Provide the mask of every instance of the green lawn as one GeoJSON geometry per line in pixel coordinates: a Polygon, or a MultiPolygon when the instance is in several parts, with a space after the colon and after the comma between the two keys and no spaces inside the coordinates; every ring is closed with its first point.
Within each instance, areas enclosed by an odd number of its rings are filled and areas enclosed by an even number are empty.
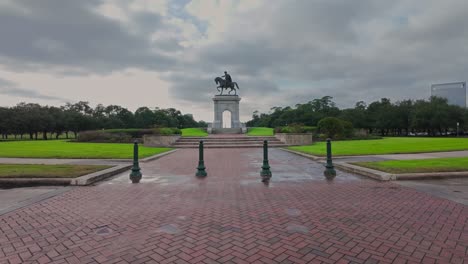
{"type": "Polygon", "coordinates": [[[396,160],[373,162],[358,162],[353,164],[360,166],[378,170],[391,173],[409,173],[432,172],[447,172],[464,171],[468,171],[468,157],[463,157],[461,158],[438,158],[434,159],[414,160],[396,160]]]}
{"type": "Polygon", "coordinates": [[[42,165],[20,164],[0,164],[0,178],[74,178],[91,173],[112,167],[113,166],[97,165],[42,165]]]}
{"type": "Polygon", "coordinates": [[[253,127],[248,129],[247,135],[252,136],[273,136],[274,133],[273,128],[261,127],[253,127]]]}
{"type": "MultiPolygon", "coordinates": [[[[423,138],[404,137],[400,138],[387,138],[375,140],[358,140],[340,141],[332,142],[332,152],[334,156],[364,155],[381,154],[415,153],[451,151],[462,150],[468,150],[468,138],[423,138]]],[[[288,147],[290,149],[314,155],[322,156],[326,156],[326,146],[325,142],[318,142],[312,145],[288,147]]]]}
{"type": "MultiPolygon", "coordinates": [[[[109,143],[78,143],[61,140],[48,141],[42,140],[36,141],[8,141],[0,142],[0,157],[21,158],[91,158],[114,159],[129,159],[133,158],[133,144],[109,143]]],[[[145,147],[140,145],[139,150],[139,157],[142,158],[147,157],[170,150],[170,148],[159,148],[145,147]]]]}
{"type": "Polygon", "coordinates": [[[204,129],[200,128],[184,128],[186,129],[181,129],[182,133],[182,137],[204,137],[208,136],[208,134],[204,129]]]}

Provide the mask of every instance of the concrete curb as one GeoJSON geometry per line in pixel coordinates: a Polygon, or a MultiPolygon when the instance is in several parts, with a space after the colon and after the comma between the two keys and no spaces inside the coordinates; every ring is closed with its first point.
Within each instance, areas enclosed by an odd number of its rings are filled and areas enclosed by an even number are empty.
{"type": "MultiPolygon", "coordinates": [[[[164,156],[171,154],[179,149],[174,149],[169,151],[168,151],[158,154],[145,158],[141,159],[140,162],[144,162],[143,163],[158,159],[164,156]]],[[[132,161],[131,159],[130,161],[132,161]]]]}
{"type": "Polygon", "coordinates": [[[73,179],[72,178],[69,184],[70,185],[81,186],[85,186],[115,175],[125,171],[131,168],[133,166],[131,165],[118,165],[113,167],[103,170],[89,174],[73,179]]]}
{"type": "Polygon", "coordinates": [[[301,156],[317,161],[323,161],[327,158],[324,157],[316,156],[308,154],[301,152],[288,149],[284,148],[278,148],[280,149],[284,151],[285,151],[301,156]]]}
{"type": "Polygon", "coordinates": [[[357,174],[371,178],[381,181],[385,181],[396,180],[396,175],[367,168],[358,166],[343,162],[337,162],[333,164],[335,165],[334,166],[344,171],[357,174]]]}
{"type": "Polygon", "coordinates": [[[424,173],[413,173],[397,174],[395,175],[397,180],[412,180],[433,179],[440,179],[457,178],[461,178],[468,177],[468,171],[464,171],[460,172],[444,172],[424,173]]]}
{"type": "Polygon", "coordinates": [[[113,176],[129,169],[133,165],[117,165],[110,168],[102,170],[92,173],[75,178],[8,178],[0,179],[0,186],[5,187],[18,187],[41,186],[85,186],[104,179],[113,176]]]}
{"type": "Polygon", "coordinates": [[[438,179],[459,178],[468,177],[468,171],[454,172],[439,172],[417,173],[409,173],[393,174],[376,170],[363,167],[351,164],[344,162],[340,162],[333,164],[338,168],[345,171],[354,173],[358,174],[379,180],[383,181],[400,180],[419,180],[438,179]]]}

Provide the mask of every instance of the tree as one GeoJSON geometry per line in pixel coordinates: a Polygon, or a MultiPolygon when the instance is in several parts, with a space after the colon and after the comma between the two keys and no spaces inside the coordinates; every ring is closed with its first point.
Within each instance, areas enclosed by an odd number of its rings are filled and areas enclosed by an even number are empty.
{"type": "Polygon", "coordinates": [[[344,133],[344,129],[343,122],[339,118],[331,117],[327,117],[325,118],[324,118],[318,122],[318,128],[320,132],[324,134],[329,138],[333,138],[338,135],[342,135],[344,133]]]}
{"type": "Polygon", "coordinates": [[[156,116],[154,112],[150,109],[147,107],[139,107],[135,112],[134,119],[135,117],[135,123],[136,127],[143,128],[149,128],[153,126],[156,122],[156,116]]]}

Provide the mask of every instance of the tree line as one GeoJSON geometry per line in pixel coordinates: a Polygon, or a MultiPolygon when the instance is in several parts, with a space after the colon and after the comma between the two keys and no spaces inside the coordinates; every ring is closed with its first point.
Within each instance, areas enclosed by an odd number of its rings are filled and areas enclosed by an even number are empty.
{"type": "Polygon", "coordinates": [[[206,122],[196,122],[191,114],[183,114],[178,110],[171,108],[166,109],[142,107],[138,108],[134,113],[125,108],[117,105],[111,105],[105,106],[100,104],[93,108],[86,102],[81,101],[77,103],[68,103],[60,107],[50,106],[44,106],[32,103],[20,103],[12,107],[0,107],[0,133],[2,139],[6,139],[10,135],[21,138],[25,135],[32,139],[36,139],[40,138],[47,139],[52,135],[56,138],[64,134],[68,138],[70,131],[76,137],[79,132],[87,130],[97,130],[114,128],[141,128],[164,127],[174,127],[181,128],[206,126],[206,122]]]}
{"type": "Polygon", "coordinates": [[[317,126],[320,120],[327,117],[335,117],[352,123],[353,128],[364,129],[370,134],[378,134],[382,136],[394,135],[396,136],[421,134],[428,135],[446,135],[450,133],[456,133],[458,123],[461,132],[468,127],[468,110],[462,107],[448,104],[447,99],[438,97],[431,97],[427,100],[412,100],[408,99],[392,103],[389,99],[385,98],[368,104],[362,101],[357,102],[353,108],[339,109],[330,96],[326,96],[319,99],[315,99],[304,104],[298,104],[294,107],[273,107],[269,113],[264,113],[254,112],[251,120],[247,122],[247,126],[252,127],[276,127],[285,126],[293,124],[302,124],[308,126],[317,126]]]}

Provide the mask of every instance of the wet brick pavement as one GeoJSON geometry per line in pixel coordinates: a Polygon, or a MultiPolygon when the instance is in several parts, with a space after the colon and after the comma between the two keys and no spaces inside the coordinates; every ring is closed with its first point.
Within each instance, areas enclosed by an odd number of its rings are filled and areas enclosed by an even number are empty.
{"type": "Polygon", "coordinates": [[[266,186],[260,182],[259,170],[262,159],[260,149],[209,149],[205,154],[208,178],[198,179],[194,176],[197,163],[197,149],[183,149],[155,161],[142,164],[143,179],[140,184],[129,184],[128,173],[94,186],[77,188],[55,197],[0,216],[0,263],[395,263],[461,263],[468,261],[468,207],[391,183],[380,183],[339,172],[335,182],[326,182],[322,175],[324,165],[275,149],[270,152],[273,177],[270,185],[266,186]]]}

